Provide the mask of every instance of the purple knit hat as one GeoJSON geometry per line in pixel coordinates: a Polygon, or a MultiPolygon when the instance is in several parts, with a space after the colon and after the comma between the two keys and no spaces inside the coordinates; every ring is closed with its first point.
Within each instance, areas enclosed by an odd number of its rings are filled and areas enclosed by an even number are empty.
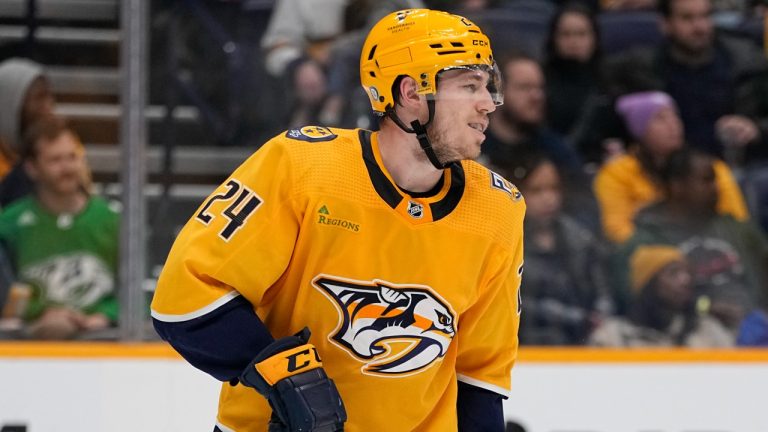
{"type": "Polygon", "coordinates": [[[648,91],[628,94],[618,98],[616,104],[616,111],[623,119],[628,130],[634,139],[641,139],[644,135],[650,121],[657,112],[662,108],[669,107],[677,110],[675,102],[668,94],[658,91],[648,91]]]}

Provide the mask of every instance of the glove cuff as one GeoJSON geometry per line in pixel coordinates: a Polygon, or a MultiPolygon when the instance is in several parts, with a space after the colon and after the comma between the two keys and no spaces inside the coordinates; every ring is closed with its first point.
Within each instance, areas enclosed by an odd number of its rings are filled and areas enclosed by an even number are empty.
{"type": "Polygon", "coordinates": [[[315,347],[308,343],[309,331],[305,329],[299,334],[280,339],[267,346],[249,365],[241,375],[240,380],[244,385],[252,387],[266,398],[272,408],[276,424],[285,425],[285,430],[296,431],[332,431],[343,430],[343,424],[347,419],[345,408],[335,385],[322,368],[322,363],[315,347]]]}
{"type": "Polygon", "coordinates": [[[241,375],[239,379],[242,384],[254,388],[263,396],[267,397],[273,385],[280,380],[315,368],[322,367],[322,363],[314,346],[308,343],[310,335],[310,329],[306,328],[292,336],[284,337],[276,340],[263,349],[251,362],[241,375]]]}
{"type": "Polygon", "coordinates": [[[305,372],[322,367],[322,362],[315,347],[311,344],[306,344],[281,352],[253,365],[265,381],[271,386],[275,385],[279,381],[297,374],[305,372]]]}

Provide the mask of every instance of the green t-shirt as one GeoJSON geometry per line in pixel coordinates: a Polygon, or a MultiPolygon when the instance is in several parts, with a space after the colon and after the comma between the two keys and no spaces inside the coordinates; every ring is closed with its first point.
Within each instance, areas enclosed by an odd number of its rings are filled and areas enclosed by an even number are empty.
{"type": "Polygon", "coordinates": [[[18,280],[30,284],[34,291],[25,315],[29,319],[36,317],[49,305],[67,305],[88,314],[101,312],[114,322],[117,318],[117,305],[115,295],[115,287],[118,251],[119,215],[105,200],[93,196],[80,213],[55,215],[42,208],[35,197],[26,197],[15,202],[0,213],[0,239],[6,247],[18,280]]]}

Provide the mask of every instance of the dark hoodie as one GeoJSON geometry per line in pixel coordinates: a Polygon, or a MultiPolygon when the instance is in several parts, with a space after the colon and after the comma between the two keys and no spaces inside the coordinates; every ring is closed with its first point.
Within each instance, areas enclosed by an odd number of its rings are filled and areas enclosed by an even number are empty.
{"type": "MultiPolygon", "coordinates": [[[[656,89],[667,91],[678,104],[685,129],[687,139],[693,146],[714,154],[721,155],[724,148],[715,135],[714,125],[716,120],[725,114],[740,114],[752,118],[762,131],[764,140],[768,133],[768,61],[758,48],[748,41],[717,34],[715,40],[713,62],[693,67],[675,62],[669,53],[669,41],[657,47],[643,47],[617,55],[608,60],[605,67],[606,79],[614,94],[622,94],[640,90],[656,89]]],[[[764,158],[768,156],[765,145],[748,146],[747,160],[753,157],[764,158]]]]}

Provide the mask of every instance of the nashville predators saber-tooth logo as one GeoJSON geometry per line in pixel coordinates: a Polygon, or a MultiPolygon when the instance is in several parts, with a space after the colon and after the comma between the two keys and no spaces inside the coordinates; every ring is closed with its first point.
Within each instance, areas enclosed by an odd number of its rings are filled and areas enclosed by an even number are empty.
{"type": "Polygon", "coordinates": [[[422,371],[444,356],[455,334],[455,315],[450,306],[427,286],[397,285],[378,280],[367,282],[341,280],[320,275],[313,282],[316,287],[332,300],[340,314],[340,324],[329,338],[365,364],[362,368],[363,373],[382,376],[408,375],[422,371]]]}

